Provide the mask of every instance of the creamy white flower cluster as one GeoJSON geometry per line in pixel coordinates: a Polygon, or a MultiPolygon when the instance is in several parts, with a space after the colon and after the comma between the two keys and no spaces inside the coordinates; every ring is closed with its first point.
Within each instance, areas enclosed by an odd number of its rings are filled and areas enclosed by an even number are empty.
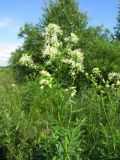
{"type": "Polygon", "coordinates": [[[27,66],[25,67],[34,68],[35,70],[36,66],[33,61],[31,55],[25,54],[23,54],[19,61],[20,65],[27,66]]]}
{"type": "Polygon", "coordinates": [[[82,51],[79,49],[75,49],[73,50],[72,48],[74,44],[78,43],[79,40],[77,36],[73,33],[71,33],[69,37],[64,38],[64,39],[67,43],[66,50],[67,50],[67,54],[65,56],[62,52],[62,50],[60,50],[60,47],[63,48],[62,44],[64,43],[60,42],[59,41],[58,36],[63,34],[60,28],[60,27],[55,24],[51,24],[51,22],[45,29],[45,45],[42,53],[43,55],[43,57],[49,57],[49,59],[46,63],[46,64],[50,63],[56,59],[56,57],[60,57],[60,63],[68,65],[70,69],[70,73],[72,76],[76,75],[76,72],[84,72],[84,68],[83,64],[84,58],[82,51]],[[72,41],[72,45],[71,43],[72,41]]]}
{"type": "Polygon", "coordinates": [[[45,43],[44,48],[42,53],[44,58],[45,57],[47,56],[49,57],[51,61],[55,59],[57,55],[58,57],[59,53],[60,55],[59,48],[62,44],[60,41],[59,43],[58,36],[62,34],[62,32],[60,28],[60,27],[55,24],[50,23],[45,29],[45,43]]]}
{"type": "Polygon", "coordinates": [[[112,84],[112,87],[117,86],[115,87],[119,87],[120,85],[120,73],[112,72],[110,74],[109,72],[108,78],[109,82],[113,83],[112,84]]]}
{"type": "MultiPolygon", "coordinates": [[[[61,72],[61,68],[60,67],[64,65],[64,66],[68,66],[65,68],[68,68],[68,71],[74,79],[78,72],[84,72],[84,68],[83,64],[84,58],[83,52],[79,49],[72,49],[75,48],[74,44],[77,44],[79,40],[77,36],[73,33],[71,33],[68,37],[63,39],[63,43],[61,40],[60,42],[60,37],[63,33],[59,26],[55,24],[50,23],[45,29],[45,35],[44,33],[45,43],[42,52],[42,57],[45,58],[45,65],[48,66],[48,64],[54,65],[54,62],[58,62],[59,59],[59,63],[57,67],[57,64],[55,69],[61,72]],[[65,41],[66,38],[66,43],[65,41]]],[[[43,88],[47,85],[50,89],[52,86],[52,76],[46,71],[44,70],[40,72],[41,76],[40,81],[41,88],[43,88]]],[[[23,54],[19,61],[21,65],[23,65],[30,68],[36,68],[36,67],[32,59],[32,56],[31,56],[27,54],[23,54]]],[[[75,91],[70,93],[72,93],[73,96],[75,93],[75,91]]],[[[39,67],[37,67],[37,70],[39,70],[39,67]]],[[[61,38],[62,40],[62,37],[61,38]]]]}
{"type": "Polygon", "coordinates": [[[45,86],[46,87],[52,88],[52,81],[53,79],[51,75],[48,71],[43,70],[40,72],[41,78],[39,82],[41,90],[42,88],[43,90],[45,86]]]}
{"type": "Polygon", "coordinates": [[[69,93],[70,93],[72,99],[76,94],[78,92],[76,91],[76,87],[72,86],[64,90],[69,93]]]}
{"type": "Polygon", "coordinates": [[[64,40],[67,42],[78,43],[79,40],[77,36],[73,33],[71,33],[69,37],[65,37],[64,40]]]}
{"type": "Polygon", "coordinates": [[[63,63],[68,65],[69,66],[71,70],[70,71],[71,75],[73,76],[78,72],[84,72],[84,64],[83,66],[84,57],[82,51],[79,49],[71,50],[73,49],[69,48],[67,50],[67,57],[62,59],[62,61],[63,63]]]}
{"type": "Polygon", "coordinates": [[[46,27],[45,28],[45,36],[47,37],[51,37],[49,36],[54,34],[56,35],[57,34],[62,34],[62,32],[59,26],[55,24],[51,23],[46,27]]]}
{"type": "Polygon", "coordinates": [[[81,49],[74,49],[74,50],[72,49],[74,45],[78,43],[79,40],[77,36],[73,33],[71,33],[69,37],[64,38],[65,42],[67,42],[67,46],[66,48],[67,52],[67,56],[62,58],[62,63],[67,64],[69,66],[70,70],[70,74],[73,76],[77,75],[75,74],[79,72],[84,72],[84,67],[83,63],[84,59],[83,51],[82,53],[81,49]]]}
{"type": "Polygon", "coordinates": [[[97,68],[93,68],[92,71],[92,73],[95,75],[99,75],[100,77],[101,73],[101,70],[100,72],[99,68],[95,67],[97,68]]]}
{"type": "Polygon", "coordinates": [[[105,80],[102,75],[100,70],[98,69],[100,68],[95,67],[97,68],[93,68],[92,72],[93,73],[89,75],[88,73],[85,73],[86,77],[90,79],[96,88],[99,88],[104,94],[104,88],[105,90],[104,86],[105,87],[108,89],[118,89],[116,88],[120,87],[120,73],[112,72],[108,74],[108,78],[109,79],[105,80]],[[97,80],[97,79],[99,79],[99,84],[97,80]]]}

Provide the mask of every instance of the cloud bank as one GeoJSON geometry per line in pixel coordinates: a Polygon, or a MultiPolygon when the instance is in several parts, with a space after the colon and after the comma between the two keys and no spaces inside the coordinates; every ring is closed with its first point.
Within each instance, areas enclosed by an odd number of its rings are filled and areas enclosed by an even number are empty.
{"type": "Polygon", "coordinates": [[[15,51],[19,45],[18,43],[2,43],[4,44],[0,44],[0,66],[7,66],[8,65],[8,61],[11,55],[11,52],[15,51]]]}
{"type": "Polygon", "coordinates": [[[0,66],[6,66],[8,65],[8,61],[11,55],[11,52],[14,52],[20,44],[16,38],[17,37],[17,33],[20,27],[18,22],[17,21],[17,20],[12,17],[6,15],[6,16],[1,17],[0,15],[0,35],[1,33],[0,42],[0,66]]]}

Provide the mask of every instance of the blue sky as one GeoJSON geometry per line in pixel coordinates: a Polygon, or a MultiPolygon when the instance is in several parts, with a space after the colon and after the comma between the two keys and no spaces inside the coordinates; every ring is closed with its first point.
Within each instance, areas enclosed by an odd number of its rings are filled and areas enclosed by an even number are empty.
{"type": "MultiPolygon", "coordinates": [[[[0,3],[0,65],[6,65],[8,60],[10,56],[10,52],[14,51],[22,42],[17,36],[18,33],[21,26],[22,27],[26,22],[31,23],[37,23],[39,19],[42,15],[44,6],[47,5],[49,0],[1,0],[0,3]]],[[[104,27],[109,29],[113,31],[113,27],[115,26],[116,22],[118,0],[79,0],[79,7],[82,11],[87,12],[87,13],[89,17],[89,25],[94,25],[92,26],[99,25],[104,25],[104,27]]]]}

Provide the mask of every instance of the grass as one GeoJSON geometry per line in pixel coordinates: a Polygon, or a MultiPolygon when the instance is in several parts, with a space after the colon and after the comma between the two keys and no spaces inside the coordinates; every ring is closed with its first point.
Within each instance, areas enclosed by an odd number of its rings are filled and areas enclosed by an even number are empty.
{"type": "Polygon", "coordinates": [[[119,160],[120,154],[120,106],[119,102],[120,96],[120,90],[116,91],[110,92],[105,95],[98,94],[94,88],[87,89],[83,89],[75,98],[70,98],[70,93],[66,93],[63,89],[57,86],[51,89],[45,89],[41,90],[38,83],[35,81],[29,81],[21,85],[14,84],[14,82],[11,76],[11,72],[9,68],[0,69],[0,128],[0,151],[1,159],[16,160],[85,160],[119,160]]]}

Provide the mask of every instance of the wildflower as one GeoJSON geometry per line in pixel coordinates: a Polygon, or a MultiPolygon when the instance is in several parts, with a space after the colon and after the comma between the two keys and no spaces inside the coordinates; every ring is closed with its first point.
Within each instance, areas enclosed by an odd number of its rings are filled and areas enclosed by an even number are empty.
{"type": "Polygon", "coordinates": [[[71,76],[74,77],[76,76],[74,75],[76,75],[74,70],[71,70],[71,76]]]}
{"type": "Polygon", "coordinates": [[[40,73],[42,76],[47,77],[51,77],[50,73],[44,70],[43,69],[40,73]]]}
{"type": "Polygon", "coordinates": [[[74,97],[75,96],[77,91],[76,92],[76,87],[70,87],[71,95],[71,97],[74,97]]]}
{"type": "Polygon", "coordinates": [[[115,84],[113,84],[112,83],[111,88],[115,88],[115,84]]]}
{"type": "Polygon", "coordinates": [[[72,50],[69,48],[66,50],[68,51],[68,55],[66,56],[69,58],[64,58],[60,61],[63,61],[61,62],[67,64],[67,66],[68,64],[71,69],[71,73],[75,72],[74,73],[76,72],[74,71],[80,72],[84,72],[83,60],[84,60],[83,54],[80,49],[72,50]]]}
{"type": "Polygon", "coordinates": [[[76,94],[77,90],[76,92],[76,87],[72,86],[72,87],[67,88],[69,89],[65,89],[66,92],[70,92],[71,98],[73,98],[76,94]]]}
{"type": "Polygon", "coordinates": [[[62,42],[59,42],[58,38],[59,37],[57,36],[62,34],[61,28],[60,30],[60,27],[55,24],[50,23],[45,29],[45,43],[44,47],[43,52],[42,51],[43,57],[49,56],[47,57],[52,61],[53,59],[54,61],[56,57],[61,54],[59,50],[59,48],[62,44],[62,42]]]}
{"type": "Polygon", "coordinates": [[[107,88],[111,87],[110,86],[107,82],[105,86],[107,87],[105,88],[107,88]]]}
{"type": "Polygon", "coordinates": [[[46,79],[41,79],[39,83],[41,85],[45,85],[52,86],[48,84],[51,82],[50,81],[46,79]]]}
{"type": "Polygon", "coordinates": [[[43,53],[43,57],[44,57],[48,56],[50,59],[51,60],[55,60],[53,59],[57,58],[55,57],[61,53],[57,51],[59,50],[55,47],[47,45],[46,47],[45,45],[45,47],[42,53],[43,53]]]}
{"type": "Polygon", "coordinates": [[[113,87],[117,86],[116,87],[120,86],[120,73],[112,72],[108,74],[108,79],[110,82],[111,84],[112,82],[112,87],[113,87]]]}
{"type": "Polygon", "coordinates": [[[119,86],[120,86],[120,80],[117,80],[116,85],[119,86]]]}
{"type": "Polygon", "coordinates": [[[109,72],[108,78],[110,81],[114,79],[120,79],[120,74],[115,72],[111,72],[110,74],[109,72]]]}
{"type": "Polygon", "coordinates": [[[69,38],[67,37],[65,37],[64,40],[65,42],[69,42],[69,38]]]}
{"type": "Polygon", "coordinates": [[[86,71],[85,75],[88,79],[89,75],[86,71]]]}
{"type": "Polygon", "coordinates": [[[92,73],[96,75],[100,75],[101,71],[100,72],[99,68],[95,67],[97,68],[93,68],[92,71],[92,73]]]}
{"type": "Polygon", "coordinates": [[[39,73],[41,74],[41,78],[39,82],[41,90],[42,89],[45,87],[53,88],[52,87],[52,81],[53,79],[49,72],[48,72],[44,70],[43,70],[39,73]]]}
{"type": "Polygon", "coordinates": [[[39,88],[44,89],[42,88],[46,87],[52,88],[52,78],[48,79],[41,79],[39,83],[41,87],[39,88]]]}
{"type": "Polygon", "coordinates": [[[69,42],[76,43],[80,40],[78,38],[74,33],[70,33],[70,36],[69,37],[65,37],[64,40],[65,42],[69,42]]]}
{"type": "Polygon", "coordinates": [[[45,35],[48,36],[51,34],[62,34],[62,32],[59,26],[55,24],[51,23],[45,28],[45,35]]]}
{"type": "Polygon", "coordinates": [[[33,62],[31,55],[30,56],[27,54],[23,54],[19,61],[20,64],[25,66],[28,67],[32,68],[36,68],[36,67],[33,62]]]}
{"type": "Polygon", "coordinates": [[[72,34],[71,32],[70,37],[71,42],[76,43],[80,40],[78,38],[73,32],[72,34]]]}
{"type": "Polygon", "coordinates": [[[72,59],[68,58],[70,59],[67,58],[66,59],[62,59],[62,62],[71,66],[71,68],[75,69],[73,68],[75,68],[75,63],[72,59]]]}

